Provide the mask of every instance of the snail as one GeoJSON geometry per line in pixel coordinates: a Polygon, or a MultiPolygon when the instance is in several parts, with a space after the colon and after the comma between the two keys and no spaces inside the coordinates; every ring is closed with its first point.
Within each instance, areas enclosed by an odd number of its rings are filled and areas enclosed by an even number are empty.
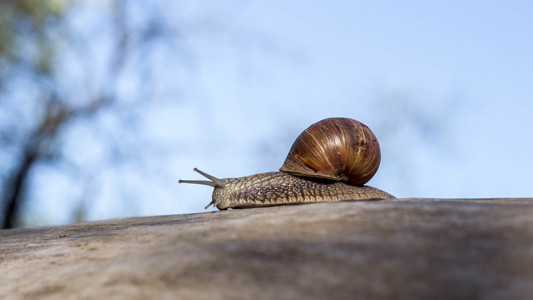
{"type": "Polygon", "coordinates": [[[228,178],[220,179],[194,168],[195,171],[210,180],[179,180],[179,183],[188,183],[208,185],[214,187],[212,200],[205,208],[212,205],[221,210],[232,208],[245,208],[318,202],[329,202],[347,200],[378,200],[391,199],[395,197],[379,189],[363,185],[371,179],[378,169],[381,157],[379,145],[376,137],[367,126],[355,120],[347,118],[328,118],[313,124],[301,133],[294,142],[284,163],[279,172],[271,172],[236,178],[228,178]]]}

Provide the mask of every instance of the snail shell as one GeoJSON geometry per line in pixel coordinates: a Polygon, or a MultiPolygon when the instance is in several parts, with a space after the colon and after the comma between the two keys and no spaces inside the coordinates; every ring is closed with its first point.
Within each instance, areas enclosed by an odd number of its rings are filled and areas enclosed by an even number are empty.
{"type": "Polygon", "coordinates": [[[354,185],[363,185],[371,179],[378,169],[380,162],[380,149],[377,139],[370,129],[362,123],[348,118],[328,118],[313,124],[301,133],[294,142],[284,163],[280,170],[297,176],[321,178],[348,182],[354,185]]]}

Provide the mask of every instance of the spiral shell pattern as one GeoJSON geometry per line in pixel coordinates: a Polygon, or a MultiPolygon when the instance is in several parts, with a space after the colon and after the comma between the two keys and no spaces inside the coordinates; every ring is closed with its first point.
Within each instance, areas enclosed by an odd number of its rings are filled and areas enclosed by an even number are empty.
{"type": "Polygon", "coordinates": [[[353,185],[362,185],[369,181],[377,171],[381,158],[379,144],[376,137],[368,127],[360,122],[349,118],[328,118],[313,124],[301,133],[294,142],[284,163],[280,170],[297,176],[320,178],[348,182],[353,185]]]}

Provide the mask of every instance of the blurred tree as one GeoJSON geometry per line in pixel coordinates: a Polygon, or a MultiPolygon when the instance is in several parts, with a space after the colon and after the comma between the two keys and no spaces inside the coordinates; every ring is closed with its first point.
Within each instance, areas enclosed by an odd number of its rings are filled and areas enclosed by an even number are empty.
{"type": "MultiPolygon", "coordinates": [[[[3,229],[21,226],[21,209],[28,198],[28,183],[37,166],[44,164],[57,166],[69,171],[74,176],[81,173],[85,177],[90,170],[80,170],[79,165],[69,162],[63,151],[68,139],[83,140],[83,136],[72,134],[69,130],[77,124],[97,129],[101,135],[109,137],[104,144],[114,160],[123,158],[130,147],[122,145],[120,140],[127,140],[127,133],[120,132],[118,139],[112,128],[107,129],[99,123],[104,116],[113,119],[118,128],[135,126],[135,116],[129,112],[131,108],[148,99],[147,95],[150,84],[150,65],[146,63],[158,45],[169,42],[163,38],[170,34],[170,28],[160,16],[158,6],[150,1],[122,1],[118,0],[100,1],[90,4],[84,1],[64,0],[2,0],[0,4],[0,168],[0,184],[2,195],[0,213],[3,229]],[[133,83],[134,89],[126,93],[132,97],[121,97],[118,91],[123,90],[126,81],[133,83]]],[[[79,219],[84,214],[77,211],[79,219]]]]}

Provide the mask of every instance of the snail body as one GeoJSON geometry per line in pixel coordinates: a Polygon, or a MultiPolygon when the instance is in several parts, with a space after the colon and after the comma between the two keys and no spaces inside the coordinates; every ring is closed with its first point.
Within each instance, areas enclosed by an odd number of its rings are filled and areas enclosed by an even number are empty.
{"type": "Polygon", "coordinates": [[[235,208],[243,208],[319,202],[329,202],[347,200],[373,200],[394,199],[392,195],[373,187],[363,185],[377,172],[380,161],[380,149],[376,138],[367,126],[355,120],[344,118],[329,118],[313,124],[301,133],[294,143],[284,163],[279,172],[262,173],[244,177],[219,179],[195,168],[193,169],[211,181],[180,180],[179,183],[191,183],[208,185],[214,187],[212,201],[206,208],[212,205],[220,209],[235,208]]]}

